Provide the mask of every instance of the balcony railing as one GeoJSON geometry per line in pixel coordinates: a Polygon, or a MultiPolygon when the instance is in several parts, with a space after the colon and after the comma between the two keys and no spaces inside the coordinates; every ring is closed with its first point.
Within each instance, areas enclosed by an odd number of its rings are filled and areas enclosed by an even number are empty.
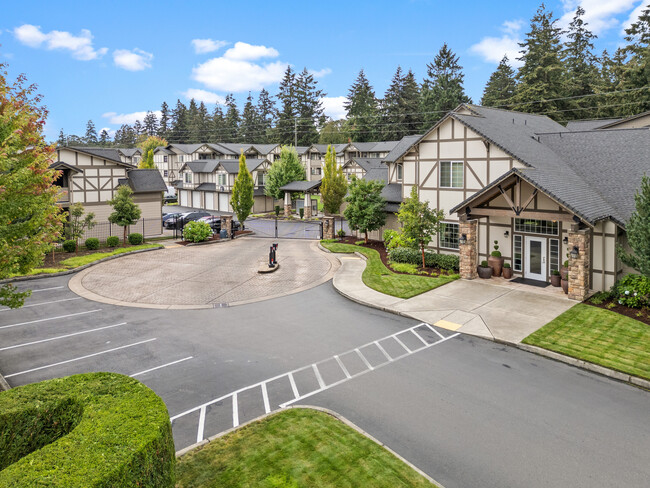
{"type": "Polygon", "coordinates": [[[60,187],[57,194],[57,203],[69,203],[70,201],[70,195],[69,188],[65,187],[60,187]]]}

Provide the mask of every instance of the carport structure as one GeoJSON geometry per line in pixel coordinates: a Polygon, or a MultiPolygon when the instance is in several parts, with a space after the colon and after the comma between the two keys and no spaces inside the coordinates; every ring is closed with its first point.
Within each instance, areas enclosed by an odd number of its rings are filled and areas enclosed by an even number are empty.
{"type": "Polygon", "coordinates": [[[311,195],[315,194],[319,194],[321,184],[321,180],[316,181],[295,181],[281,187],[280,190],[284,191],[284,216],[288,218],[291,214],[292,205],[291,194],[294,193],[304,193],[304,207],[305,209],[304,218],[311,218],[312,214],[312,210],[311,195]]]}

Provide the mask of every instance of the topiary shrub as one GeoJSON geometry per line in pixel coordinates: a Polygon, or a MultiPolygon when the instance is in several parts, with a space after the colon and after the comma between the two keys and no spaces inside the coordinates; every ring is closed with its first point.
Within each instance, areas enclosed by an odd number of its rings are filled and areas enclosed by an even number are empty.
{"type": "Polygon", "coordinates": [[[128,239],[129,244],[134,245],[139,245],[143,243],[144,239],[142,234],[138,233],[133,233],[129,234],[128,239]]]}
{"type": "Polygon", "coordinates": [[[91,250],[95,250],[99,249],[99,239],[97,238],[89,238],[85,240],[85,245],[86,249],[91,250]]]}
{"type": "Polygon", "coordinates": [[[65,252],[71,253],[76,251],[76,242],[73,240],[67,240],[63,242],[63,248],[65,252]]]}
{"type": "Polygon", "coordinates": [[[183,232],[183,239],[192,242],[201,242],[206,240],[212,233],[210,226],[207,222],[191,221],[184,227],[183,232]]]}
{"type": "Polygon", "coordinates": [[[628,274],[616,283],[612,289],[612,296],[617,300],[619,304],[632,308],[650,307],[650,278],[642,275],[634,274],[628,274]]]}
{"type": "MultiPolygon", "coordinates": [[[[455,255],[451,255],[434,253],[429,251],[425,251],[425,264],[427,267],[451,270],[459,270],[459,257],[455,255]]],[[[399,247],[389,251],[389,257],[392,262],[414,264],[421,267],[422,260],[420,251],[417,249],[406,247],[399,247]]]]}
{"type": "Polygon", "coordinates": [[[117,247],[119,244],[119,238],[116,236],[111,236],[106,239],[106,243],[108,247],[117,247]]]}
{"type": "Polygon", "coordinates": [[[299,211],[300,220],[301,219],[303,219],[304,215],[304,208],[300,208],[299,211]]]}
{"type": "Polygon", "coordinates": [[[280,213],[281,209],[282,208],[278,205],[277,204],[274,208],[274,210],[276,217],[278,217],[280,213]]]}
{"type": "Polygon", "coordinates": [[[0,394],[0,486],[28,488],[45,486],[70,488],[173,487],[175,483],[174,467],[175,453],[169,417],[165,404],[153,391],[135,379],[114,373],[91,373],[44,381],[15,388],[0,394]]]}

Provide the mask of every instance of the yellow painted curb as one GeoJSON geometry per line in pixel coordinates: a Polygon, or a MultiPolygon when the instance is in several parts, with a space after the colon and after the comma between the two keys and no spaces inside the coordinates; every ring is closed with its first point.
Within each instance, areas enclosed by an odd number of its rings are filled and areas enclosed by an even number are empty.
{"type": "Polygon", "coordinates": [[[458,324],[444,320],[440,320],[434,324],[435,326],[443,328],[450,330],[455,331],[460,328],[463,324],[458,324]]]}

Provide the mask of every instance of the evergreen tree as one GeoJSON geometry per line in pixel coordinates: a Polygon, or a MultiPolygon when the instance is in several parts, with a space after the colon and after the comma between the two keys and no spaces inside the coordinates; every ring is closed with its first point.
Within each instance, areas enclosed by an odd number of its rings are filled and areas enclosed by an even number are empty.
{"type": "Polygon", "coordinates": [[[625,30],[627,46],[623,49],[628,58],[622,76],[621,89],[632,90],[624,96],[628,102],[633,102],[619,108],[618,115],[631,115],[650,110],[650,4],[641,13],[637,21],[625,30]]]}
{"type": "Polygon", "coordinates": [[[136,120],[132,128],[135,134],[136,141],[139,137],[141,135],[144,133],[144,128],[140,120],[136,120]]]}
{"type": "Polygon", "coordinates": [[[90,145],[96,145],[98,142],[98,138],[96,129],[94,124],[92,120],[89,120],[87,123],[85,136],[84,137],[84,143],[90,145]]]}
{"type": "MultiPolygon", "coordinates": [[[[585,13],[584,9],[579,6],[572,21],[569,25],[566,35],[567,39],[563,53],[567,79],[566,88],[566,96],[579,97],[593,94],[600,82],[598,67],[598,59],[593,52],[594,48],[593,40],[597,37],[587,28],[588,24],[584,22],[582,18],[585,13]]],[[[562,118],[567,120],[591,118],[597,115],[597,109],[590,109],[595,100],[592,96],[584,98],[576,98],[573,102],[576,106],[576,110],[564,114],[562,118]]]]}
{"type": "Polygon", "coordinates": [[[170,116],[169,108],[167,103],[164,100],[161,106],[161,113],[160,122],[158,127],[158,131],[157,135],[162,138],[166,138],[169,136],[170,116]]]}
{"type": "Polygon", "coordinates": [[[152,111],[148,111],[143,121],[143,127],[144,133],[148,136],[153,136],[157,135],[159,129],[157,117],[152,111]]]}
{"type": "Polygon", "coordinates": [[[169,141],[171,142],[180,143],[184,142],[189,131],[187,108],[180,100],[177,100],[176,106],[172,112],[172,118],[169,141]]]}
{"type": "Polygon", "coordinates": [[[269,143],[271,136],[271,130],[273,127],[277,114],[274,102],[270,97],[268,91],[262,89],[259,95],[256,109],[258,117],[259,129],[257,133],[257,142],[262,143],[269,143]]]}
{"type": "Polygon", "coordinates": [[[564,100],[555,100],[566,95],[566,83],[565,68],[561,59],[561,29],[556,26],[557,21],[542,3],[530,23],[530,30],[526,35],[524,42],[519,44],[522,49],[520,59],[523,63],[517,75],[518,83],[513,102],[517,104],[513,109],[524,112],[546,114],[551,118],[562,119],[564,114],[558,111],[570,108],[571,102],[564,100]]]}
{"type": "Polygon", "coordinates": [[[403,86],[400,104],[400,110],[402,114],[402,125],[406,135],[417,134],[423,122],[423,117],[420,111],[420,102],[421,96],[420,87],[415,78],[415,76],[410,69],[403,79],[403,86]]]}
{"type": "Polygon", "coordinates": [[[318,142],[321,144],[340,144],[347,143],[351,138],[350,134],[348,131],[348,126],[345,120],[338,120],[336,121],[330,120],[321,128],[318,142]]]}
{"type": "Polygon", "coordinates": [[[240,115],[233,94],[227,94],[225,102],[227,109],[224,121],[224,128],[223,135],[221,139],[222,142],[231,142],[229,143],[237,142],[240,122],[240,115]]]}
{"type": "Polygon", "coordinates": [[[379,115],[379,102],[376,97],[373,89],[365,75],[363,68],[359,73],[355,81],[348,91],[347,100],[343,103],[347,113],[347,129],[352,140],[356,142],[366,142],[378,140],[379,135],[378,131],[379,115]]]}
{"type": "Polygon", "coordinates": [[[200,120],[198,111],[198,107],[194,98],[192,98],[188,107],[187,114],[188,132],[185,138],[185,143],[195,144],[201,142],[200,133],[200,120]]]}
{"type": "Polygon", "coordinates": [[[503,105],[507,105],[514,94],[516,88],[515,73],[509,64],[507,55],[505,55],[499,64],[497,68],[491,75],[486,85],[480,105],[495,107],[503,105]]]}
{"type": "Polygon", "coordinates": [[[626,225],[627,238],[631,251],[628,252],[620,246],[616,249],[621,260],[626,264],[648,278],[650,278],[650,177],[643,175],[640,188],[635,195],[636,208],[626,225]]]}
{"type": "Polygon", "coordinates": [[[209,123],[210,127],[208,141],[214,143],[223,142],[223,135],[225,127],[225,123],[223,111],[221,107],[217,104],[214,109],[211,117],[209,123]]]}
{"type": "Polygon", "coordinates": [[[106,129],[102,129],[100,133],[99,144],[101,146],[108,146],[110,142],[110,137],[106,129]]]}
{"type": "Polygon", "coordinates": [[[427,64],[427,75],[423,81],[421,103],[423,118],[422,130],[428,130],[447,112],[455,108],[462,103],[471,103],[471,99],[466,94],[464,90],[464,75],[457,55],[444,43],[432,63],[427,64]]]}
{"type": "Polygon", "coordinates": [[[71,205],[68,210],[69,218],[65,230],[66,238],[75,241],[75,255],[78,251],[78,240],[84,236],[86,230],[91,230],[96,224],[95,219],[95,214],[92,212],[87,213],[84,218],[85,209],[83,205],[78,202],[71,205]]]}
{"type": "Polygon", "coordinates": [[[266,195],[280,201],[284,197],[284,192],[280,190],[281,187],[294,181],[306,181],[306,175],[305,169],[294,147],[290,146],[282,146],[279,159],[273,162],[267,174],[267,179],[264,189],[266,195]]]}
{"type": "Polygon", "coordinates": [[[384,225],[386,220],[386,213],[384,209],[386,201],[381,195],[384,185],[384,181],[358,179],[354,177],[349,186],[349,192],[345,199],[348,204],[344,211],[344,215],[348,222],[351,229],[360,231],[364,233],[364,241],[368,243],[368,232],[378,229],[384,225]]]}
{"type": "Polygon", "coordinates": [[[57,145],[59,146],[63,146],[67,145],[67,139],[63,131],[61,128],[59,136],[57,140],[57,145]]]}
{"type": "Polygon", "coordinates": [[[252,143],[259,142],[258,136],[259,132],[258,121],[258,115],[256,107],[255,107],[251,93],[249,92],[246,103],[242,112],[241,122],[239,128],[239,141],[241,142],[252,143]]]}
{"type": "Polygon", "coordinates": [[[623,84],[623,78],[626,67],[626,58],[625,51],[619,47],[611,58],[605,49],[601,56],[601,63],[598,92],[602,94],[597,97],[593,97],[592,104],[598,107],[596,111],[595,118],[615,118],[620,111],[618,105],[628,102],[628,93],[607,93],[620,90],[623,84]]]}
{"type": "Polygon", "coordinates": [[[136,135],[134,129],[127,124],[123,124],[116,132],[114,138],[114,142],[117,146],[126,147],[134,146],[136,143],[136,135]]]}
{"type": "Polygon", "coordinates": [[[399,140],[406,134],[402,126],[402,117],[400,108],[401,102],[401,95],[403,90],[404,78],[401,66],[398,66],[389,86],[381,103],[381,132],[383,140],[399,140]]]}
{"type": "Polygon", "coordinates": [[[323,91],[317,88],[317,82],[313,76],[305,67],[302,72],[296,77],[296,98],[298,119],[297,124],[297,133],[298,145],[307,146],[317,142],[318,138],[318,128],[324,124],[326,119],[321,100],[325,94],[323,91]]]}
{"type": "Polygon", "coordinates": [[[239,170],[234,182],[231,200],[230,202],[234,212],[237,216],[239,222],[243,225],[247,217],[249,216],[254,204],[254,184],[252,176],[246,165],[246,158],[242,152],[239,159],[239,170]]]}
{"type": "Polygon", "coordinates": [[[275,129],[275,133],[274,142],[282,144],[293,144],[294,140],[294,126],[298,113],[298,106],[296,98],[296,76],[290,65],[288,65],[283,78],[279,85],[279,90],[277,96],[281,106],[278,116],[278,120],[275,129]]]}
{"type": "Polygon", "coordinates": [[[211,126],[210,117],[207,108],[204,102],[202,100],[199,104],[197,114],[197,121],[196,123],[197,129],[198,142],[205,142],[210,131],[210,124],[211,126]]]}
{"type": "Polygon", "coordinates": [[[323,202],[324,210],[330,214],[338,214],[342,203],[347,191],[347,179],[343,172],[342,166],[339,166],[336,161],[336,150],[330,145],[325,156],[325,161],[322,181],[320,190],[323,202]]]}

